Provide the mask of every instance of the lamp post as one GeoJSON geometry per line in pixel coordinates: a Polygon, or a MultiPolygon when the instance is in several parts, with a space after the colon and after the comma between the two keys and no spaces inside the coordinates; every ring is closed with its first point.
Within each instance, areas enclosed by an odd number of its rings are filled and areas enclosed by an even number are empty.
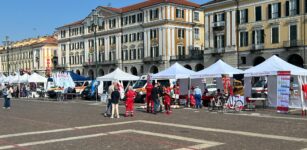
{"type": "Polygon", "coordinates": [[[12,43],[13,42],[9,41],[9,36],[6,36],[3,42],[3,44],[5,48],[7,51],[7,75],[9,76],[10,65],[9,64],[9,49],[12,43]]]}
{"type": "Polygon", "coordinates": [[[95,77],[99,76],[98,75],[98,71],[97,56],[97,27],[102,25],[102,18],[100,17],[99,16],[96,9],[93,9],[91,15],[85,19],[88,21],[86,21],[87,27],[89,27],[94,33],[94,51],[95,55],[94,53],[95,61],[95,77]]]}

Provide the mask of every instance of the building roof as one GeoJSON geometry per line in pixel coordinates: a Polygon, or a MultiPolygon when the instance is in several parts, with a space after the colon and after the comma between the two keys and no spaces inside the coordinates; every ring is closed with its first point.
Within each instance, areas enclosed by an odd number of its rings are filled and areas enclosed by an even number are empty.
{"type": "MultiPolygon", "coordinates": [[[[175,4],[182,5],[199,8],[200,6],[199,4],[191,2],[188,0],[146,0],[146,1],[138,3],[128,6],[120,8],[117,8],[105,6],[100,6],[100,8],[103,8],[116,13],[126,13],[132,11],[138,10],[142,8],[151,6],[156,4],[163,3],[171,3],[175,4]]],[[[77,25],[81,25],[82,23],[85,19],[84,19],[71,23],[65,25],[58,28],[64,27],[67,27],[77,25]]]]}
{"type": "Polygon", "coordinates": [[[57,39],[53,37],[55,36],[45,36],[43,37],[33,38],[27,39],[20,41],[14,42],[12,45],[13,48],[20,47],[35,45],[40,44],[57,44],[57,39]]]}
{"type": "Polygon", "coordinates": [[[212,0],[208,2],[201,5],[201,6],[205,6],[217,3],[227,1],[225,0],[212,0]]]}

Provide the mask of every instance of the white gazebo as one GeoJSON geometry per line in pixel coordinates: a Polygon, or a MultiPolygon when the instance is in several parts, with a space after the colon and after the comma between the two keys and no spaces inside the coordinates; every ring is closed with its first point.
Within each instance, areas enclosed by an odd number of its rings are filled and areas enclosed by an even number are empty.
{"type": "Polygon", "coordinates": [[[125,72],[118,68],[116,69],[112,72],[108,74],[101,77],[97,77],[97,81],[134,81],[139,80],[139,77],[125,72]]]}
{"type": "Polygon", "coordinates": [[[184,67],[178,63],[177,62],[170,67],[158,73],[152,75],[152,79],[185,79],[189,78],[191,74],[195,73],[195,72],[184,67]]]}

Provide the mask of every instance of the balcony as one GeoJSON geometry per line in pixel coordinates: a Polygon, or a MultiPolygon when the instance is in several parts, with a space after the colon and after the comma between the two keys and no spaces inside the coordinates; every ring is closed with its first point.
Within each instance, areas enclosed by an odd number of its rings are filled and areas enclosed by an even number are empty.
{"type": "Polygon", "coordinates": [[[223,55],[221,54],[225,53],[225,47],[220,47],[222,48],[210,48],[205,50],[204,53],[205,54],[210,54],[214,56],[217,55],[223,55]]]}
{"type": "MultiPolygon", "coordinates": [[[[98,61],[97,60],[97,65],[113,65],[118,64],[118,60],[104,60],[102,61],[98,61]]],[[[95,62],[87,62],[83,63],[83,66],[86,67],[91,66],[95,66],[96,64],[95,62]]]]}
{"type": "Polygon", "coordinates": [[[219,30],[217,31],[224,30],[225,25],[225,21],[220,21],[216,22],[213,22],[212,24],[213,30],[219,30]]]}
{"type": "Polygon", "coordinates": [[[292,40],[290,41],[285,41],[284,43],[284,47],[288,48],[295,47],[303,46],[303,41],[301,40],[292,40]]]}
{"type": "Polygon", "coordinates": [[[190,55],[183,55],[171,56],[170,59],[172,61],[179,61],[194,60],[202,60],[203,58],[203,53],[204,55],[203,51],[199,50],[191,50],[190,53],[190,55]]]}
{"type": "Polygon", "coordinates": [[[162,60],[162,56],[157,56],[159,57],[145,57],[143,60],[144,63],[157,62],[161,62],[162,60]]]}
{"type": "Polygon", "coordinates": [[[262,43],[260,44],[253,44],[251,48],[253,50],[260,50],[264,49],[264,44],[262,43]]]}

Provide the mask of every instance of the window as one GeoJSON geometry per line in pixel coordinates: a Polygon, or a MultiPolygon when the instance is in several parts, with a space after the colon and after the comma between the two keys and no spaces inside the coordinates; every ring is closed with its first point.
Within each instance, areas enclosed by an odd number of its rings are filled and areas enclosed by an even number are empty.
{"type": "Polygon", "coordinates": [[[290,40],[291,41],[296,41],[297,39],[297,25],[290,25],[290,38],[289,36],[290,40]]]}
{"type": "Polygon", "coordinates": [[[194,19],[195,21],[199,21],[199,12],[194,12],[194,19]]]}
{"type": "Polygon", "coordinates": [[[279,27],[272,27],[272,44],[280,43],[279,42],[279,27]]]}
{"type": "Polygon", "coordinates": [[[248,9],[243,9],[245,10],[240,10],[240,23],[242,24],[243,23],[247,23],[248,21],[248,9]]]}
{"type": "Polygon", "coordinates": [[[135,60],[136,58],[136,49],[131,49],[130,52],[130,60],[135,60]]]}
{"type": "Polygon", "coordinates": [[[257,6],[255,12],[256,10],[256,16],[255,21],[261,21],[262,19],[262,7],[261,6],[257,6]]]}
{"type": "Polygon", "coordinates": [[[152,48],[151,46],[150,53],[150,57],[153,57],[151,58],[155,57],[159,57],[159,47],[157,46],[153,46],[152,48]]]}
{"type": "Polygon", "coordinates": [[[290,0],[289,3],[289,8],[290,8],[289,12],[290,16],[293,16],[299,14],[299,4],[298,6],[299,2],[300,1],[294,0],[290,0]]]}
{"type": "Polygon", "coordinates": [[[138,34],[137,32],[137,40],[139,41],[143,40],[143,32],[139,32],[138,34]]]}
{"type": "Polygon", "coordinates": [[[144,49],[143,48],[139,48],[138,51],[138,58],[136,59],[143,59],[144,57],[144,49]]]}
{"type": "Polygon", "coordinates": [[[99,32],[100,30],[104,30],[105,28],[105,24],[103,20],[98,27],[99,32]]]}
{"type": "Polygon", "coordinates": [[[252,34],[252,44],[257,45],[265,43],[264,42],[264,30],[262,29],[257,29],[259,30],[254,30],[252,34]]]}
{"type": "Polygon", "coordinates": [[[220,22],[225,21],[225,13],[217,13],[219,14],[215,14],[214,17],[214,22],[220,22]]]}
{"type": "Polygon", "coordinates": [[[157,8],[158,9],[154,9],[150,10],[150,20],[153,20],[158,19],[159,13],[159,9],[157,8]]]}
{"type": "Polygon", "coordinates": [[[268,19],[273,19],[280,18],[281,16],[281,3],[276,3],[272,4],[269,4],[268,7],[268,19]]]}
{"type": "Polygon", "coordinates": [[[248,32],[244,31],[245,32],[240,32],[240,47],[243,47],[248,46],[248,32]]]}
{"type": "Polygon", "coordinates": [[[65,38],[66,36],[66,31],[65,30],[61,30],[61,38],[65,38]]]}
{"type": "Polygon", "coordinates": [[[116,36],[110,36],[110,45],[116,44],[116,36]]]}
{"type": "Polygon", "coordinates": [[[307,13],[307,0],[305,0],[305,13],[307,13]]]}
{"type": "Polygon", "coordinates": [[[131,22],[132,24],[136,23],[136,15],[132,15],[131,18],[131,22]]]}
{"type": "Polygon", "coordinates": [[[214,46],[215,48],[220,49],[225,47],[225,36],[223,35],[217,35],[216,37],[215,35],[214,46]]]}
{"type": "Polygon", "coordinates": [[[241,62],[242,64],[246,64],[246,57],[241,57],[241,62]]]}
{"type": "Polygon", "coordinates": [[[150,31],[150,35],[151,39],[153,39],[157,38],[157,29],[151,29],[150,31]]]}
{"type": "Polygon", "coordinates": [[[178,55],[180,56],[184,56],[185,54],[185,47],[181,45],[179,45],[178,48],[178,55]]]}
{"type": "Polygon", "coordinates": [[[194,31],[194,37],[195,39],[199,39],[200,38],[199,33],[199,28],[195,28],[194,31]]]}
{"type": "Polygon", "coordinates": [[[143,22],[143,13],[139,13],[137,16],[137,22],[143,22]]]}
{"type": "Polygon", "coordinates": [[[128,51],[129,50],[125,50],[123,51],[124,59],[124,60],[128,60],[128,54],[129,56],[128,51]]]}
{"type": "Polygon", "coordinates": [[[176,18],[184,18],[184,10],[182,9],[176,9],[176,18]]]}
{"type": "Polygon", "coordinates": [[[179,39],[183,39],[185,35],[185,32],[184,34],[185,30],[183,29],[178,29],[178,37],[179,39]]]}
{"type": "Polygon", "coordinates": [[[61,51],[66,51],[66,45],[65,44],[61,44],[61,51]]]}
{"type": "Polygon", "coordinates": [[[109,28],[111,29],[116,27],[116,19],[110,19],[109,22],[109,28]]]}
{"type": "Polygon", "coordinates": [[[99,38],[98,41],[98,45],[100,46],[104,46],[105,45],[105,41],[104,38],[99,38]]]}

